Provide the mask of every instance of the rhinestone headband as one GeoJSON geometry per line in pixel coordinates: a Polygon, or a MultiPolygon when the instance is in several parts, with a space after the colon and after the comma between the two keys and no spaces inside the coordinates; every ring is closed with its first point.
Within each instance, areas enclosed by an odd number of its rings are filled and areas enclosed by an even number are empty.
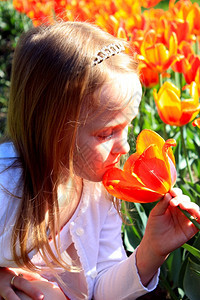
{"type": "Polygon", "coordinates": [[[100,63],[106,59],[121,52],[125,50],[125,48],[123,44],[121,43],[114,43],[116,44],[111,44],[102,48],[97,54],[93,62],[93,66],[94,66],[100,63]]]}

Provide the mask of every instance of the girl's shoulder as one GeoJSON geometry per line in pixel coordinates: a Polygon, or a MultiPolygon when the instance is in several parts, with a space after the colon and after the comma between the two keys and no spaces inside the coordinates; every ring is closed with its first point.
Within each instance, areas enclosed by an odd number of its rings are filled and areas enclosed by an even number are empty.
{"type": "Polygon", "coordinates": [[[19,181],[21,177],[21,170],[20,166],[17,162],[18,156],[16,151],[12,142],[5,142],[7,143],[0,144],[0,207],[4,206],[5,207],[7,203],[8,203],[10,199],[18,199],[19,197],[19,193],[18,189],[19,185],[19,181]]]}
{"type": "Polygon", "coordinates": [[[12,142],[6,142],[1,144],[0,145],[0,160],[17,158],[18,156],[14,146],[12,142]]]}
{"type": "Polygon", "coordinates": [[[21,175],[21,168],[14,163],[17,161],[17,154],[14,147],[13,143],[7,142],[0,145],[0,266],[15,266],[12,259],[11,244],[11,238],[13,227],[15,223],[17,213],[20,206],[21,200],[21,191],[19,188],[19,182],[21,175]]]}
{"type": "Polygon", "coordinates": [[[8,186],[12,186],[17,183],[21,174],[21,170],[19,162],[17,153],[14,146],[12,142],[7,142],[0,144],[0,185],[1,187],[5,186],[6,189],[7,187],[8,186]]]}
{"type": "MultiPolygon", "coordinates": [[[[14,163],[18,161],[18,155],[12,142],[6,142],[0,144],[0,177],[4,178],[8,175],[6,174],[10,174],[11,170],[14,169],[14,165],[16,170],[17,167],[17,164],[14,163]]],[[[18,169],[20,169],[19,167],[19,163],[18,165],[18,169]]]]}

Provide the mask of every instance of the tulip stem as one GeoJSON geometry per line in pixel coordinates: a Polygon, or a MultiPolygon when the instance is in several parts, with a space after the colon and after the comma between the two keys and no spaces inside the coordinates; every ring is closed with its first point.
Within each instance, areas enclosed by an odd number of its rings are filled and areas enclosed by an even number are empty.
{"type": "Polygon", "coordinates": [[[187,166],[190,179],[190,180],[193,184],[194,182],[191,169],[189,162],[187,150],[185,143],[183,128],[183,126],[181,126],[180,129],[181,136],[181,140],[183,151],[185,158],[187,166]]]}
{"type": "MultiPolygon", "coordinates": [[[[166,124],[163,122],[163,137],[166,141],[167,137],[166,124]]],[[[159,73],[159,89],[160,89],[163,83],[163,78],[162,73],[159,73]]]]}
{"type": "Polygon", "coordinates": [[[178,205],[178,209],[192,222],[200,231],[200,224],[194,219],[195,218],[191,216],[188,211],[181,209],[178,205]]]}
{"type": "Polygon", "coordinates": [[[159,73],[159,87],[160,89],[163,83],[163,80],[162,73],[159,73]]]}
{"type": "Polygon", "coordinates": [[[178,72],[174,72],[175,74],[175,85],[180,88],[180,74],[178,72]]]}
{"type": "Polygon", "coordinates": [[[181,73],[179,73],[180,83],[180,100],[182,96],[182,82],[183,74],[181,73]]]}
{"type": "Polygon", "coordinates": [[[155,115],[154,117],[155,110],[153,97],[150,97],[150,101],[149,99],[150,103],[151,111],[151,124],[152,128],[151,126],[152,129],[156,123],[155,120],[155,115]]]}

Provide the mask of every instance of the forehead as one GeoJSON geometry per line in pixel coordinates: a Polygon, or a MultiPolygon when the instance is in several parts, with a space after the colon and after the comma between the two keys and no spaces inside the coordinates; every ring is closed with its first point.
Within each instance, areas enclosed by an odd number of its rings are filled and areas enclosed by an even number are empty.
{"type": "Polygon", "coordinates": [[[104,122],[105,124],[110,123],[114,121],[114,119],[120,118],[129,123],[137,114],[142,94],[142,90],[140,82],[137,74],[133,73],[126,74],[122,74],[116,75],[108,79],[104,85],[100,89],[96,90],[93,96],[94,101],[98,102],[97,108],[93,111],[91,120],[104,122]]]}

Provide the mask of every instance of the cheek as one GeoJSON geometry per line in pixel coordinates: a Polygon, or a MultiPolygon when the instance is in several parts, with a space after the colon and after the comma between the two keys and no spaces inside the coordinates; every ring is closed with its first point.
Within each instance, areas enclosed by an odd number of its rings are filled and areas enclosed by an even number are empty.
{"type": "Polygon", "coordinates": [[[106,143],[99,144],[93,143],[94,144],[90,144],[90,146],[81,153],[81,158],[89,164],[92,165],[96,166],[105,162],[110,153],[108,145],[106,145],[106,143]]]}
{"type": "Polygon", "coordinates": [[[91,154],[91,158],[90,160],[94,162],[99,168],[103,168],[103,165],[106,161],[108,157],[110,152],[107,145],[105,144],[107,143],[103,143],[99,145],[94,148],[91,154]]]}
{"type": "Polygon", "coordinates": [[[89,167],[96,170],[97,172],[97,169],[102,169],[110,153],[111,145],[111,143],[99,143],[99,142],[95,140],[91,140],[90,143],[83,143],[85,144],[80,143],[79,146],[78,151],[75,151],[74,161],[75,165],[79,167],[79,169],[89,167]]]}

